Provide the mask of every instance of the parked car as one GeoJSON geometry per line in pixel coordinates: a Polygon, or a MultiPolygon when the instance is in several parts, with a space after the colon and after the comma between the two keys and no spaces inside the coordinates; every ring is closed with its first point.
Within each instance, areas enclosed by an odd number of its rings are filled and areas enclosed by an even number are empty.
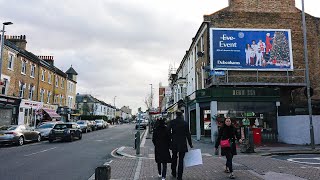
{"type": "Polygon", "coordinates": [[[30,141],[34,141],[38,142],[41,141],[41,136],[40,132],[36,131],[30,127],[25,125],[9,125],[7,126],[1,126],[0,129],[0,143],[5,143],[16,144],[21,146],[26,142],[30,141]]]}
{"type": "Polygon", "coordinates": [[[56,124],[52,130],[50,132],[49,137],[48,139],[50,143],[54,141],[55,140],[61,140],[73,141],[75,137],[79,139],[79,140],[82,139],[82,132],[79,125],[77,123],[71,122],[67,122],[69,123],[62,123],[56,124]]]}
{"type": "Polygon", "coordinates": [[[42,140],[47,139],[48,139],[50,131],[52,130],[55,124],[60,123],[58,122],[46,122],[41,124],[35,129],[35,130],[39,132],[40,132],[41,136],[41,138],[42,140]]]}
{"type": "Polygon", "coordinates": [[[102,119],[97,119],[99,120],[95,120],[95,121],[97,125],[97,129],[105,129],[106,128],[105,121],[102,119]]]}
{"type": "Polygon", "coordinates": [[[139,119],[141,120],[137,120],[136,123],[135,129],[138,129],[139,127],[139,121],[140,123],[140,130],[141,128],[146,129],[147,125],[148,125],[148,121],[144,119],[139,119]]]}
{"type": "Polygon", "coordinates": [[[85,120],[80,120],[78,121],[77,122],[78,126],[79,125],[82,132],[86,133],[90,131],[92,131],[92,125],[89,121],[85,120]]]}
{"type": "Polygon", "coordinates": [[[97,124],[94,120],[89,120],[89,121],[91,124],[92,130],[94,131],[98,129],[97,124]]]}

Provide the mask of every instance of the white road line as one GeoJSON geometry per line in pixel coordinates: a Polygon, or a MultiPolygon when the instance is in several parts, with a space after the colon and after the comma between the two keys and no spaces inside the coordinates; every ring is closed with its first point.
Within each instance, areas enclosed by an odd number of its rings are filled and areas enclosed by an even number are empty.
{"type": "Polygon", "coordinates": [[[146,139],[148,132],[148,127],[147,127],[144,134],[143,138],[141,142],[140,147],[144,147],[146,140],[146,139]]]}
{"type": "Polygon", "coordinates": [[[318,165],[320,164],[320,158],[290,158],[286,160],[289,160],[287,161],[298,163],[305,164],[314,165],[318,165]],[[318,160],[319,162],[316,163],[303,161],[304,160],[318,160]]]}
{"type": "Polygon", "coordinates": [[[23,155],[27,157],[28,156],[29,156],[41,153],[51,150],[58,148],[56,147],[52,147],[54,148],[47,149],[37,152],[26,155],[23,155]]]}
{"type": "Polygon", "coordinates": [[[134,178],[134,180],[139,180],[140,174],[142,163],[142,158],[139,158],[138,164],[136,170],[134,178]]]}

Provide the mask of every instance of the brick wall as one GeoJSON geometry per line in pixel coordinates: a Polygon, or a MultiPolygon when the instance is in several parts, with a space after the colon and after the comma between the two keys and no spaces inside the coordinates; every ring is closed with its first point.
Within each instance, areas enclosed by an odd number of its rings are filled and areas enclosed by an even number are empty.
{"type": "Polygon", "coordinates": [[[229,5],[228,10],[231,11],[250,12],[298,12],[298,11],[295,6],[295,0],[229,0],[229,5]]]}
{"type": "Polygon", "coordinates": [[[39,76],[39,88],[37,89],[38,91],[38,97],[37,101],[41,101],[41,97],[40,92],[42,90],[44,90],[44,94],[43,101],[45,104],[53,104],[54,90],[54,71],[51,69],[42,66],[38,68],[39,76]],[[48,95],[49,91],[51,94],[49,102],[48,101],[48,95]],[[42,80],[42,72],[44,72],[44,80],[42,80]],[[51,80],[49,84],[49,81],[49,73],[51,76],[51,80]]]}
{"type": "MultiPolygon", "coordinates": [[[[293,11],[291,5],[293,1],[281,2],[286,10],[286,11],[280,13],[276,12],[270,13],[270,8],[259,8],[254,11],[252,10],[257,6],[250,5],[251,7],[247,9],[241,9],[245,5],[240,3],[240,0],[231,1],[231,7],[222,10],[218,12],[204,17],[204,21],[210,21],[210,27],[225,28],[243,28],[266,29],[291,29],[292,37],[293,63],[295,71],[292,73],[298,72],[297,69],[305,69],[303,39],[302,19],[301,12],[297,10],[293,11]],[[254,12],[247,12],[251,10],[254,12]]],[[[314,88],[315,92],[314,98],[320,99],[320,72],[319,43],[320,45],[319,19],[306,14],[308,46],[308,54],[310,73],[311,86],[314,88]]],[[[270,76],[285,75],[286,72],[261,72],[266,76],[270,76]]],[[[257,72],[247,72],[231,71],[232,75],[249,75],[257,72]]],[[[258,1],[253,0],[246,3],[258,3],[258,1]]],[[[305,100],[305,97],[301,96],[300,100],[305,100]]],[[[279,3],[280,1],[275,1],[275,4],[279,3]]],[[[277,12],[279,9],[275,9],[277,12]]]]}

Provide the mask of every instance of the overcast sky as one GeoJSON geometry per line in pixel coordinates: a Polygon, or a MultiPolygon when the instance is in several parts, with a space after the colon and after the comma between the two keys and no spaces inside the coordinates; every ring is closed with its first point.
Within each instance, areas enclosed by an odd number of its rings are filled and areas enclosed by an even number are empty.
{"type": "MultiPolygon", "coordinates": [[[[7,35],[26,35],[28,43],[26,49],[37,55],[52,55],[55,59],[55,66],[65,71],[72,65],[78,73],[77,93],[89,93],[111,105],[116,95],[116,106],[120,107],[124,105],[129,106],[136,112],[138,107],[146,108],[142,100],[150,94],[151,88],[149,84],[153,84],[153,92],[156,96],[154,104],[158,104],[158,94],[159,82],[167,85],[169,64],[178,66],[203,20],[203,15],[213,13],[227,6],[229,0],[89,0],[0,0],[0,22],[10,21],[15,24],[6,27],[7,35]]],[[[319,8],[320,4],[319,0],[305,0],[306,12],[320,18],[319,8]]],[[[296,6],[301,10],[301,0],[296,0],[296,6]]]]}

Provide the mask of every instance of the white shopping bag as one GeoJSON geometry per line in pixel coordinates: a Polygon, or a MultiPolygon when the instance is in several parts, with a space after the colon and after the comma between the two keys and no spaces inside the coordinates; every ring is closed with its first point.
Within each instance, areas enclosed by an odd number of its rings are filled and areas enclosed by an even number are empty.
{"type": "Polygon", "coordinates": [[[191,150],[185,154],[184,161],[184,167],[189,167],[198,165],[202,165],[203,164],[202,159],[201,150],[199,149],[193,149],[195,150],[191,150]]]}

